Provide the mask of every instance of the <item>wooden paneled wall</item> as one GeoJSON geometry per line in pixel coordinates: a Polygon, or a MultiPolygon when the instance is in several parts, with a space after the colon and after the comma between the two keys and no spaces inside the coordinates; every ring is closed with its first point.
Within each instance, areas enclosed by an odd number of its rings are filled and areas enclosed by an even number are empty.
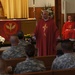
{"type": "MultiPolygon", "coordinates": [[[[36,7],[35,10],[35,16],[38,21],[41,17],[41,10],[45,8],[43,7],[36,7]]],[[[30,18],[34,18],[34,16],[33,7],[29,7],[29,16],[30,18]]],[[[55,7],[52,7],[52,8],[55,13],[55,7]]]]}

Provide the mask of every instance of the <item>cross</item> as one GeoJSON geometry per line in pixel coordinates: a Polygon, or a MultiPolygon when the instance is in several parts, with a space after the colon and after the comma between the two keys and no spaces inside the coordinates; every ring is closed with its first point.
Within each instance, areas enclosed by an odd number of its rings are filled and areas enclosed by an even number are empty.
{"type": "Polygon", "coordinates": [[[46,32],[44,31],[48,28],[46,24],[43,26],[44,32],[46,32]]]}

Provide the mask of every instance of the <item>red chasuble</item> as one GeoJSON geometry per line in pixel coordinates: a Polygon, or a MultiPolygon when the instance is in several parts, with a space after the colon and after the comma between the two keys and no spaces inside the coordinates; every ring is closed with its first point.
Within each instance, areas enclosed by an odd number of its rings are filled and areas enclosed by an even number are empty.
{"type": "Polygon", "coordinates": [[[55,51],[56,43],[56,39],[58,36],[59,35],[58,30],[55,24],[54,25],[54,20],[52,19],[47,20],[49,21],[44,21],[42,18],[38,23],[36,29],[35,29],[36,43],[36,47],[38,48],[39,56],[53,55],[56,54],[56,49],[55,51]]]}
{"type": "Polygon", "coordinates": [[[66,22],[63,27],[62,30],[62,38],[65,39],[70,39],[68,38],[72,39],[75,39],[75,22],[66,22]]]}

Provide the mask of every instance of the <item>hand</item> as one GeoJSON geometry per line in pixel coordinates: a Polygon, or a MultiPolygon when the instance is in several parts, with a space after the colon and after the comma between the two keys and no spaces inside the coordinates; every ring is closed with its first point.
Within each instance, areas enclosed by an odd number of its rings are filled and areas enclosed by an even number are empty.
{"type": "Polygon", "coordinates": [[[66,29],[66,31],[69,31],[69,29],[66,29]]]}
{"type": "Polygon", "coordinates": [[[10,66],[8,66],[6,70],[6,73],[11,73],[12,71],[12,67],[10,66]]]}
{"type": "Polygon", "coordinates": [[[62,38],[59,36],[56,38],[60,40],[62,38]]]}

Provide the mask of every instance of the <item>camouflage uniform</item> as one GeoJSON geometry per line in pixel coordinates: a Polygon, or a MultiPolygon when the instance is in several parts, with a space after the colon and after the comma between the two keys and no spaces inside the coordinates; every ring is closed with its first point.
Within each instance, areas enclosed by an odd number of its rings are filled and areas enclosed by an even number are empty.
{"type": "Polygon", "coordinates": [[[16,58],[21,57],[25,57],[26,53],[25,55],[25,51],[24,47],[23,47],[19,45],[17,46],[12,46],[7,50],[5,50],[2,54],[2,58],[5,59],[16,58]]]}
{"type": "Polygon", "coordinates": [[[55,59],[53,62],[52,66],[52,70],[60,69],[64,69],[73,68],[74,67],[75,69],[74,65],[75,67],[75,53],[66,53],[61,56],[56,58],[55,59]]]}
{"type": "Polygon", "coordinates": [[[19,40],[19,45],[24,46],[24,48],[27,44],[31,44],[30,43],[25,41],[26,40],[19,40]]]}
{"type": "Polygon", "coordinates": [[[14,71],[16,74],[28,72],[32,72],[41,71],[45,70],[45,67],[43,62],[33,58],[27,58],[25,61],[18,63],[14,71]]]}

